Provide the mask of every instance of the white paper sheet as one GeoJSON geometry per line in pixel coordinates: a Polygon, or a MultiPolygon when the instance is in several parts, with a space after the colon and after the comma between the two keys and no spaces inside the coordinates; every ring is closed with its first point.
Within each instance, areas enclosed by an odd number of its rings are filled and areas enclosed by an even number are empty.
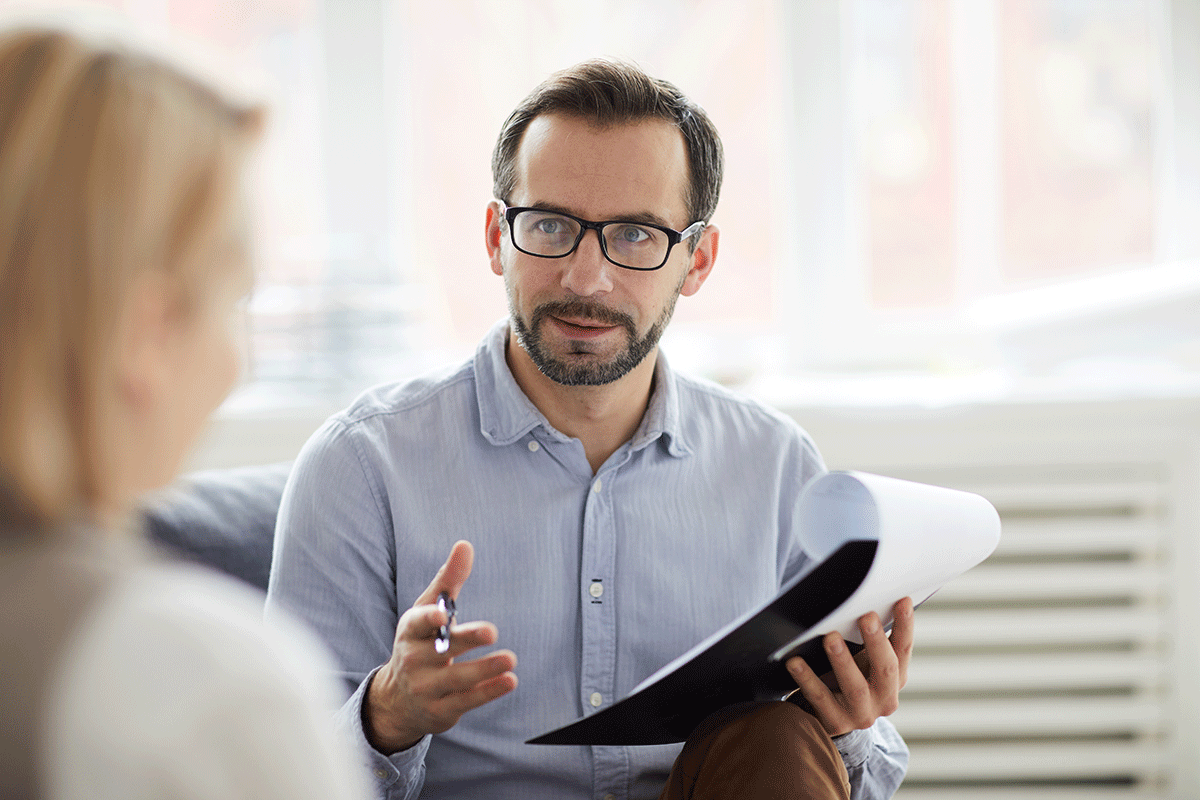
{"type": "Polygon", "coordinates": [[[870,540],[879,543],[870,570],[856,591],[839,608],[811,628],[809,632],[773,652],[772,660],[781,660],[799,644],[837,629],[848,642],[863,643],[856,620],[870,611],[877,611],[885,626],[892,624],[892,606],[906,595],[919,605],[947,582],[987,558],[999,543],[1001,525],[997,511],[985,498],[972,493],[859,472],[832,472],[810,483],[801,499],[799,522],[804,549],[818,564],[850,540],[870,540]]]}

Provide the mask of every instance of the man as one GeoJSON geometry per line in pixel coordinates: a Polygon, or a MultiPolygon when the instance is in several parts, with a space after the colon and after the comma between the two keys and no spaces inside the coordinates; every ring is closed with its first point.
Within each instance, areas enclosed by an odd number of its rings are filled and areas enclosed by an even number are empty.
{"type": "Polygon", "coordinates": [[[511,317],[491,330],[470,362],[443,375],[372,389],[315,434],[298,459],[281,508],[268,607],[286,606],[311,622],[340,656],[352,692],[341,721],[361,742],[384,796],[542,798],[754,796],[769,786],[781,796],[889,797],[903,776],[908,751],[884,716],[895,709],[912,642],[911,603],[900,603],[890,641],[873,614],[862,621],[867,656],[861,669],[836,633],[825,640],[836,678],[829,687],[797,658],[787,664],[813,714],[783,702],[733,707],[707,720],[686,747],[530,746],[524,740],[614,703],[666,662],[770,596],[808,564],[797,542],[794,513],[803,484],[825,469],[814,445],[789,418],[714,386],[673,373],[656,347],[678,297],[696,293],[713,270],[720,234],[711,223],[723,172],[719,137],[705,114],[671,86],[622,63],[588,62],[550,77],[507,120],[492,157],[496,199],[487,206],[485,236],[492,270],[505,280],[511,317]],[[457,600],[462,616],[492,621],[451,624],[448,651],[436,641],[449,617],[435,604],[442,591],[457,600]]]}

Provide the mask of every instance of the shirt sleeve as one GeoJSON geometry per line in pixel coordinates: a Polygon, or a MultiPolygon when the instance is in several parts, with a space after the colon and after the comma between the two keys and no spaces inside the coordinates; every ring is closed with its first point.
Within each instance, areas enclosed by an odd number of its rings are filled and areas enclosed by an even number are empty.
{"type": "Polygon", "coordinates": [[[428,734],[410,748],[388,756],[377,751],[367,741],[362,721],[362,704],[368,687],[377,669],[366,678],[347,702],[342,706],[336,717],[337,728],[358,745],[359,752],[363,754],[367,770],[374,780],[378,796],[387,800],[415,800],[423,788],[425,773],[425,759],[432,737],[428,734]]]}
{"type": "Polygon", "coordinates": [[[277,526],[267,602],[268,621],[281,610],[296,615],[313,627],[334,653],[348,698],[337,715],[337,728],[355,741],[373,779],[379,796],[399,800],[416,797],[422,789],[428,740],[390,757],[377,752],[366,740],[362,722],[362,705],[371,676],[390,656],[399,614],[395,580],[395,551],[393,531],[382,483],[369,467],[365,445],[356,432],[335,418],[315,433],[297,459],[283,496],[277,526]]]}
{"type": "Polygon", "coordinates": [[[909,755],[908,748],[890,721],[880,717],[870,729],[852,731],[833,740],[846,766],[850,783],[852,800],[885,800],[892,797],[900,785],[906,773],[909,755]]]}

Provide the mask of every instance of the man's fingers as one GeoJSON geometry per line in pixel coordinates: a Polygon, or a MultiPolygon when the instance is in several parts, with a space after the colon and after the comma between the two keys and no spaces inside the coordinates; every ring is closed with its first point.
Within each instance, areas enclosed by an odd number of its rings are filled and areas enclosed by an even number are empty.
{"type": "Polygon", "coordinates": [[[907,681],[907,672],[914,641],[914,610],[912,598],[906,597],[896,603],[893,609],[894,620],[889,643],[897,658],[899,679],[899,687],[903,688],[907,681]]]}
{"type": "Polygon", "coordinates": [[[877,614],[872,612],[859,619],[859,625],[869,662],[869,671],[859,670],[869,676],[868,680],[871,697],[873,701],[873,713],[886,716],[892,714],[896,709],[896,699],[901,685],[898,658],[877,614]]]}
{"type": "Polygon", "coordinates": [[[833,670],[841,694],[845,699],[843,706],[851,710],[862,708],[867,704],[870,698],[870,688],[862,672],[841,635],[835,631],[824,636],[823,645],[833,670]]]}
{"type": "Polygon", "coordinates": [[[442,696],[472,692],[481,683],[490,680],[515,669],[517,656],[511,651],[504,650],[495,652],[474,660],[455,663],[441,674],[438,688],[442,696]]]}
{"type": "Polygon", "coordinates": [[[893,713],[896,709],[899,690],[904,685],[913,641],[913,609],[911,600],[906,598],[893,607],[894,622],[890,640],[877,613],[871,612],[858,620],[865,648],[854,657],[840,634],[834,631],[825,636],[822,643],[831,665],[835,686],[829,685],[828,676],[817,676],[802,658],[788,660],[787,667],[805,698],[828,733],[834,735],[868,727],[879,717],[893,713]]]}
{"type": "Polygon", "coordinates": [[[503,672],[473,686],[470,690],[449,695],[440,702],[443,712],[456,718],[476,708],[492,701],[514,690],[518,682],[516,675],[511,672],[503,672]]]}
{"type": "Polygon", "coordinates": [[[796,657],[789,660],[786,665],[801,692],[812,708],[817,718],[830,735],[838,735],[849,731],[853,727],[850,719],[830,689],[802,658],[796,657]]]}
{"type": "Polygon", "coordinates": [[[469,576],[472,568],[474,554],[472,545],[463,539],[454,544],[448,557],[423,593],[414,601],[414,606],[435,604],[439,593],[445,591],[453,598],[457,598],[462,586],[469,576]]]}
{"type": "Polygon", "coordinates": [[[887,634],[883,629],[879,616],[874,611],[857,620],[865,649],[860,652],[859,657],[866,653],[867,668],[860,670],[873,685],[878,678],[894,678],[897,672],[896,667],[897,658],[887,634]]]}
{"type": "MultiPolygon", "coordinates": [[[[415,642],[421,640],[433,640],[447,621],[447,616],[435,606],[426,605],[414,607],[405,612],[398,626],[397,638],[415,642]]],[[[492,623],[481,621],[458,624],[450,626],[450,649],[444,654],[438,654],[438,659],[443,660],[454,658],[474,648],[495,643],[498,637],[497,629],[492,623]]],[[[429,647],[432,654],[432,642],[429,647]]]]}
{"type": "Polygon", "coordinates": [[[435,637],[441,625],[445,624],[448,618],[433,605],[418,605],[404,612],[397,627],[397,640],[401,639],[412,640],[431,639],[435,637]]]}
{"type": "Polygon", "coordinates": [[[434,684],[426,687],[430,713],[446,727],[453,725],[464,714],[512,691],[517,686],[517,676],[512,672],[516,664],[516,656],[510,651],[500,651],[476,660],[453,664],[440,671],[434,684]]]}
{"type": "Polygon", "coordinates": [[[450,649],[444,654],[440,655],[444,658],[455,658],[475,648],[494,644],[498,638],[498,631],[492,623],[480,621],[450,627],[450,649]]]}

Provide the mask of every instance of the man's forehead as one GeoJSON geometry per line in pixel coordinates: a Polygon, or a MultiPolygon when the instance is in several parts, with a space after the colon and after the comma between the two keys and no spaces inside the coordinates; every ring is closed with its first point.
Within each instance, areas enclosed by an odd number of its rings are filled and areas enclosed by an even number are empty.
{"type": "Polygon", "coordinates": [[[513,201],[522,204],[537,202],[552,204],[580,215],[649,214],[672,218],[671,225],[685,224],[689,181],[687,152],[681,132],[673,123],[655,118],[601,125],[584,118],[548,113],[532,120],[525,132],[517,153],[513,201]]]}

